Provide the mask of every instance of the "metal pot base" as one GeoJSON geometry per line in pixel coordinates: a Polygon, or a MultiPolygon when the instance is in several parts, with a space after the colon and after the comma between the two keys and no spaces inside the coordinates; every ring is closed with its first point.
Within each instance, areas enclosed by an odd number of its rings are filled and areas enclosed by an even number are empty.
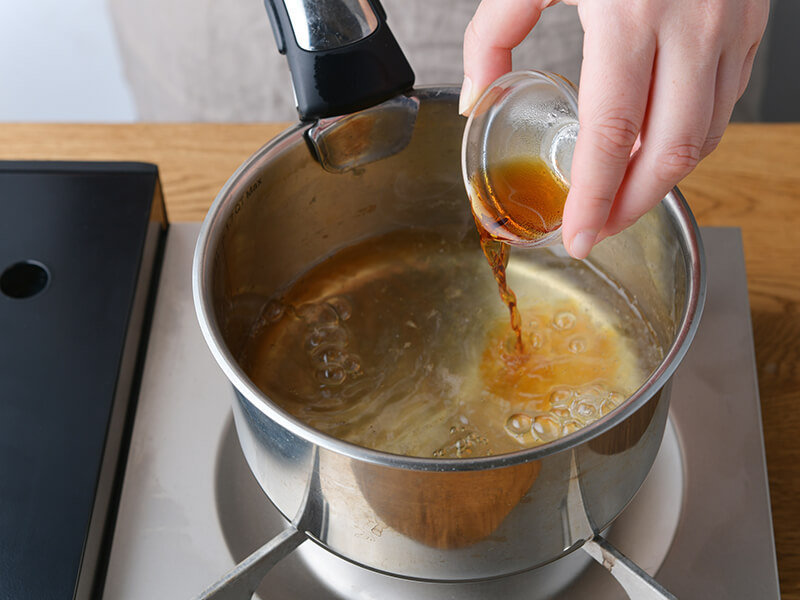
{"type": "MultiPolygon", "coordinates": [[[[314,543],[305,543],[267,575],[259,588],[257,597],[270,599],[270,590],[290,584],[299,598],[351,598],[358,592],[386,600],[404,600],[412,597],[421,600],[443,600],[456,594],[465,600],[492,597],[533,600],[557,597],[604,599],[619,597],[620,588],[610,575],[583,552],[574,552],[545,566],[522,573],[482,582],[464,583],[429,583],[398,578],[372,571],[347,561],[314,543]]],[[[669,421],[658,455],[651,471],[635,498],[605,534],[607,538],[650,574],[656,574],[670,547],[679,521],[684,487],[683,459],[675,428],[669,421]]],[[[243,560],[256,548],[288,525],[277,509],[265,502],[265,496],[243,457],[231,420],[226,425],[216,470],[217,505],[221,527],[230,552],[236,562],[243,560]]],[[[368,537],[381,534],[366,527],[363,535],[368,537]]]]}

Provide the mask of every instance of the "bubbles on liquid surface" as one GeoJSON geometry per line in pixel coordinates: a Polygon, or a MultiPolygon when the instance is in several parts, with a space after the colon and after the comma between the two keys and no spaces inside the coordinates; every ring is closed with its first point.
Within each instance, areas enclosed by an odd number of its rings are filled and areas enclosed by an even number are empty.
{"type": "Polygon", "coordinates": [[[308,357],[310,366],[314,369],[314,377],[321,386],[320,395],[324,398],[330,397],[328,386],[339,387],[348,379],[362,374],[361,359],[356,355],[347,351],[350,340],[350,335],[344,322],[352,317],[352,305],[344,296],[331,296],[321,302],[306,303],[295,309],[295,315],[302,321],[306,328],[306,332],[303,346],[308,357]]]}
{"type": "Polygon", "coordinates": [[[327,299],[326,302],[336,313],[341,320],[344,321],[348,320],[352,315],[352,307],[349,301],[343,296],[332,296],[327,299]]]}
{"type": "Polygon", "coordinates": [[[347,333],[342,327],[334,326],[335,327],[316,328],[312,329],[306,336],[306,348],[308,352],[313,352],[315,348],[324,345],[330,345],[343,348],[347,346],[349,340],[347,333]]]}
{"type": "Polygon", "coordinates": [[[357,374],[361,373],[361,364],[360,360],[358,356],[353,354],[349,354],[343,359],[342,365],[345,371],[350,374],[357,374]]]}
{"type": "Polygon", "coordinates": [[[524,438],[530,435],[533,422],[532,417],[524,413],[518,413],[509,417],[505,425],[505,429],[508,434],[517,439],[524,438]]]}
{"type": "Polygon", "coordinates": [[[286,307],[281,301],[273,299],[266,305],[264,312],[264,316],[267,322],[273,323],[279,321],[285,313],[286,307]]]}
{"type": "Polygon", "coordinates": [[[300,306],[296,309],[297,316],[308,323],[318,325],[335,324],[338,320],[338,316],[336,312],[332,307],[325,303],[307,303],[300,306]]]}
{"type": "Polygon", "coordinates": [[[527,339],[526,345],[529,349],[533,350],[540,349],[543,345],[543,339],[541,335],[537,333],[532,333],[527,339]]]}
{"type": "Polygon", "coordinates": [[[610,392],[603,400],[600,408],[602,415],[606,415],[617,407],[623,402],[625,398],[620,394],[616,392],[610,392]]]}
{"type": "Polygon", "coordinates": [[[585,423],[588,423],[595,420],[598,416],[599,412],[590,399],[586,398],[580,398],[572,407],[572,413],[575,418],[579,419],[585,423]]]}
{"type": "Polygon", "coordinates": [[[548,403],[539,406],[544,407],[540,413],[532,416],[525,413],[514,412],[508,418],[505,424],[505,432],[525,446],[543,444],[571,434],[612,411],[624,401],[625,397],[601,383],[578,387],[558,386],[552,389],[548,396],[548,403]]]}
{"type": "Polygon", "coordinates": [[[597,405],[597,399],[590,397],[584,396],[575,400],[571,408],[572,416],[584,423],[588,423],[594,421],[600,416],[599,409],[597,405]]]}
{"type": "Polygon", "coordinates": [[[568,346],[568,350],[574,354],[582,353],[586,351],[587,347],[586,341],[581,337],[573,337],[569,342],[568,346]]]}
{"type": "Polygon", "coordinates": [[[621,403],[624,397],[614,390],[616,371],[622,363],[618,356],[618,333],[595,322],[590,314],[575,303],[565,302],[546,307],[551,311],[523,309],[525,351],[521,354],[515,349],[513,336],[506,333],[491,339],[481,367],[484,384],[493,394],[492,401],[506,404],[502,423],[505,433],[523,447],[540,445],[570,434],[602,417],[621,403]],[[519,414],[524,414],[531,418],[531,435],[523,433],[527,425],[519,414]],[[536,335],[542,342],[533,346],[530,342],[536,335]]]}
{"type": "Polygon", "coordinates": [[[570,419],[571,413],[569,409],[565,408],[554,408],[551,413],[560,419],[565,420],[570,419]]]}
{"type": "Polygon", "coordinates": [[[561,330],[568,330],[574,327],[576,320],[576,318],[574,314],[568,311],[563,311],[556,314],[553,320],[553,324],[556,329],[561,330]]]}
{"type": "Polygon", "coordinates": [[[347,357],[346,353],[340,348],[334,345],[325,345],[323,346],[318,346],[311,352],[312,364],[321,368],[324,368],[332,365],[343,366],[344,362],[347,357]]]}
{"type": "Polygon", "coordinates": [[[550,401],[552,406],[560,407],[561,406],[567,406],[574,396],[574,393],[570,388],[560,387],[553,390],[550,396],[550,401]]]}
{"type": "Polygon", "coordinates": [[[561,431],[561,425],[557,418],[547,415],[539,415],[533,420],[532,430],[534,437],[543,442],[549,442],[558,438],[561,431]]]}
{"type": "Polygon", "coordinates": [[[326,368],[318,370],[316,374],[317,379],[321,384],[326,385],[338,386],[345,382],[346,376],[345,370],[338,366],[331,366],[326,368]]]}
{"type": "Polygon", "coordinates": [[[467,432],[464,426],[450,429],[452,435],[453,432],[461,434],[457,439],[446,445],[435,450],[431,455],[435,458],[468,458],[472,456],[484,455],[485,453],[481,447],[488,445],[488,438],[471,431],[467,432]]]}

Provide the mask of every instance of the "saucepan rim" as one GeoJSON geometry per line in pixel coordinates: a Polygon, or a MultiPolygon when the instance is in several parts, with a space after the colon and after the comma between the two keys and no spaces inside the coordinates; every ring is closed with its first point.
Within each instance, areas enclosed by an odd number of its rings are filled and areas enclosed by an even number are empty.
{"type": "MultiPolygon", "coordinates": [[[[271,159],[302,138],[310,123],[299,123],[289,128],[262,147],[238,168],[219,192],[202,225],[194,253],[192,279],[194,304],[202,333],[215,359],[229,380],[247,401],[267,417],[296,436],[331,451],[365,462],[409,470],[442,472],[486,470],[530,462],[577,447],[620,424],[638,410],[666,384],[684,357],[698,328],[706,293],[706,273],[705,256],[698,226],[685,200],[677,188],[673,188],[662,201],[676,229],[688,274],[686,296],[678,332],[661,362],[637,391],[616,409],[600,419],[567,436],[546,444],[505,454],[483,457],[447,459],[403,456],[362,447],[326,434],[305,424],[271,401],[249,378],[226,346],[213,309],[213,263],[215,251],[226,229],[225,225],[250,182],[250,177],[263,169],[271,159]]],[[[459,89],[454,86],[424,86],[409,92],[421,100],[457,98],[459,89]]]]}

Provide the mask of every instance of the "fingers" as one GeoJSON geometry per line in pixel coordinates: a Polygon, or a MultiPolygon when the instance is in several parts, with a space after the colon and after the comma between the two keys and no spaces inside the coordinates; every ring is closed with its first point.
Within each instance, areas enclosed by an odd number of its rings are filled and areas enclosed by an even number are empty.
{"type": "MultiPolygon", "coordinates": [[[[642,129],[642,146],[632,160],[603,230],[603,236],[612,235],[631,225],[661,200],[672,187],[692,170],[700,160],[711,128],[718,68],[718,54],[693,47],[685,39],[673,38],[672,42],[660,49],[654,67],[654,73],[645,123],[642,129]]],[[[729,115],[727,102],[720,104],[720,121],[729,115]]]]}
{"type": "Polygon", "coordinates": [[[464,38],[464,69],[465,77],[459,104],[459,114],[468,114],[480,95],[495,79],[511,70],[511,50],[520,43],[537,23],[544,5],[543,1],[519,0],[482,0],[475,14],[467,27],[464,38]]]}
{"type": "Polygon", "coordinates": [[[737,4],[731,3],[706,13],[705,32],[679,27],[675,28],[661,27],[659,34],[659,46],[650,98],[641,137],[643,144],[632,160],[605,225],[598,236],[598,241],[622,231],[658,203],[668,191],[695,167],[700,160],[716,148],[730,119],[735,102],[741,97],[749,78],[758,42],[763,35],[768,9],[767,0],[751,0],[737,4]]]}
{"type": "Polygon", "coordinates": [[[579,110],[580,128],[573,156],[571,188],[565,206],[562,234],[565,246],[573,257],[585,259],[606,221],[616,194],[627,168],[632,148],[640,131],[646,108],[656,46],[655,36],[649,29],[640,27],[631,20],[607,17],[601,14],[588,15],[581,13],[585,30],[583,64],[579,92],[579,110]]]}
{"type": "Polygon", "coordinates": [[[714,101],[715,105],[710,127],[705,144],[701,152],[701,159],[709,154],[717,147],[730,120],[735,104],[745,91],[749,80],[758,44],[758,42],[749,47],[743,55],[742,49],[734,48],[724,52],[720,58],[716,81],[714,101]]]}
{"type": "Polygon", "coordinates": [[[716,78],[714,94],[714,106],[709,129],[706,139],[700,154],[701,159],[711,153],[718,145],[730,119],[735,103],[740,96],[738,92],[742,71],[742,57],[732,58],[731,53],[725,53],[720,58],[716,78]]]}
{"type": "MultiPolygon", "coordinates": [[[[584,55],[579,98],[580,130],[573,155],[571,188],[565,205],[562,235],[566,248],[574,258],[585,258],[596,242],[627,227],[654,206],[718,144],[735,104],[747,85],[759,39],[763,35],[769,0],[711,0],[701,3],[666,0],[562,0],[577,5],[584,29],[584,55]]],[[[537,22],[543,9],[557,0],[483,0],[465,34],[464,47],[465,78],[458,111],[466,115],[488,85],[511,68],[511,49],[520,43],[537,22]]]]}
{"type": "Polygon", "coordinates": [[[750,47],[744,61],[741,74],[739,87],[736,98],[738,100],[743,94],[749,81],[755,57],[758,47],[758,42],[750,47]]]}

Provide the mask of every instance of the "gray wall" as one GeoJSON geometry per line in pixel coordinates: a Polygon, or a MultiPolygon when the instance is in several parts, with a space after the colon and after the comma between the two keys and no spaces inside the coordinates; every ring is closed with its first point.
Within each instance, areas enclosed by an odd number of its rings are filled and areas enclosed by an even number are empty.
{"type": "MultiPolygon", "coordinates": [[[[275,49],[261,0],[0,0],[0,121],[81,121],[190,120],[233,121],[294,119],[287,71],[275,49]],[[280,106],[272,113],[264,108],[265,99],[280,106]]],[[[736,120],[800,121],[800,0],[773,0],[767,38],[757,56],[751,88],[733,115],[736,120]]],[[[384,0],[392,27],[411,58],[421,82],[457,81],[460,76],[460,33],[478,0],[384,0]],[[438,60],[427,60],[442,43],[438,60]]],[[[573,8],[562,5],[545,12],[546,18],[519,54],[516,66],[553,68],[576,79],[581,33],[566,23],[573,8]],[[554,34],[565,26],[570,34],[560,36],[568,50],[555,51],[554,34]]]]}
{"type": "Polygon", "coordinates": [[[766,79],[762,95],[759,119],[763,121],[783,122],[788,121],[800,121],[800,0],[773,0],[768,33],[769,43],[766,52],[766,79]]]}

